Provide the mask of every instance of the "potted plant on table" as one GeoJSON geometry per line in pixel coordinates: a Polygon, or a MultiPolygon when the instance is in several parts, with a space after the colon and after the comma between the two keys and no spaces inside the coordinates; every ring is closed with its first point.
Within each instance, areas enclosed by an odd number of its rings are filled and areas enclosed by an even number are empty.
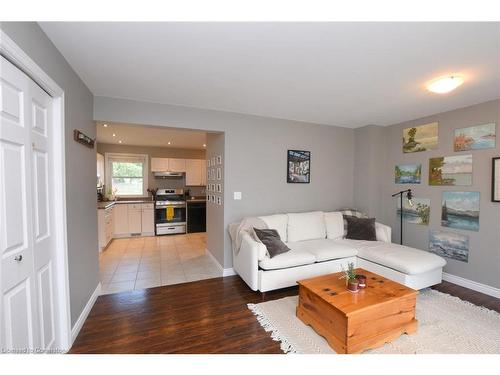
{"type": "Polygon", "coordinates": [[[346,278],[346,282],[347,290],[348,290],[353,293],[357,293],[359,289],[359,281],[356,276],[357,276],[354,267],[354,263],[349,261],[348,266],[346,270],[342,265],[342,269],[343,275],[339,278],[342,279],[346,278]]]}

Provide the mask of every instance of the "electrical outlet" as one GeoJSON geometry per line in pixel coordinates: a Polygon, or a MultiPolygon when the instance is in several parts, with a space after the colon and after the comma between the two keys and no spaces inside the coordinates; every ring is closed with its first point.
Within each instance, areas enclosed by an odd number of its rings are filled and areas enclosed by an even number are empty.
{"type": "Polygon", "coordinates": [[[240,192],[234,192],[234,200],[241,200],[242,198],[242,193],[240,192]]]}

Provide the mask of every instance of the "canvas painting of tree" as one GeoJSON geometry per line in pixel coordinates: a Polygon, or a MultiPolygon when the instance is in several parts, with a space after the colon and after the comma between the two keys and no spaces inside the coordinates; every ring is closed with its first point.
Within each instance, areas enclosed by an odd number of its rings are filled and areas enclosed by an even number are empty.
{"type": "Polygon", "coordinates": [[[436,186],[444,185],[451,186],[472,186],[472,155],[459,155],[461,156],[438,157],[429,159],[429,185],[436,186]]]}
{"type": "Polygon", "coordinates": [[[438,146],[438,122],[435,122],[419,126],[403,129],[403,152],[408,153],[419,152],[436,149],[438,146]]]}

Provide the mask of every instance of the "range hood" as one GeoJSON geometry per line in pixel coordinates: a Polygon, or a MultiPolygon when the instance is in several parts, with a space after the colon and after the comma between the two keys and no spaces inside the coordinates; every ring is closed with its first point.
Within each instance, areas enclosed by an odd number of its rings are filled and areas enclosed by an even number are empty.
{"type": "Polygon", "coordinates": [[[166,171],[164,172],[154,172],[153,174],[155,178],[172,178],[174,177],[179,178],[184,176],[184,173],[182,172],[170,172],[166,171]]]}

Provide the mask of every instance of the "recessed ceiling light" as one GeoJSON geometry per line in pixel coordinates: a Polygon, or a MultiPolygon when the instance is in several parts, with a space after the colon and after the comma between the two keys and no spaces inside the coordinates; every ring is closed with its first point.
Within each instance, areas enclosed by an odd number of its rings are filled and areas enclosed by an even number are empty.
{"type": "Polygon", "coordinates": [[[170,141],[166,144],[171,145],[171,142],[170,141]]]}
{"type": "Polygon", "coordinates": [[[119,142],[121,145],[122,141],[123,140],[119,140],[118,144],[119,142]]]}
{"type": "Polygon", "coordinates": [[[451,75],[449,76],[441,77],[436,79],[432,81],[427,85],[427,89],[432,92],[440,94],[444,94],[450,92],[458,87],[463,84],[464,80],[463,76],[457,75],[451,75]]]}
{"type": "Polygon", "coordinates": [[[106,124],[103,124],[103,127],[108,127],[108,124],[104,123],[106,124]]]}
{"type": "Polygon", "coordinates": [[[206,144],[203,144],[203,147],[206,147],[206,144]]]}
{"type": "Polygon", "coordinates": [[[116,134],[114,133],[111,135],[114,137],[116,137],[116,134]]]}

